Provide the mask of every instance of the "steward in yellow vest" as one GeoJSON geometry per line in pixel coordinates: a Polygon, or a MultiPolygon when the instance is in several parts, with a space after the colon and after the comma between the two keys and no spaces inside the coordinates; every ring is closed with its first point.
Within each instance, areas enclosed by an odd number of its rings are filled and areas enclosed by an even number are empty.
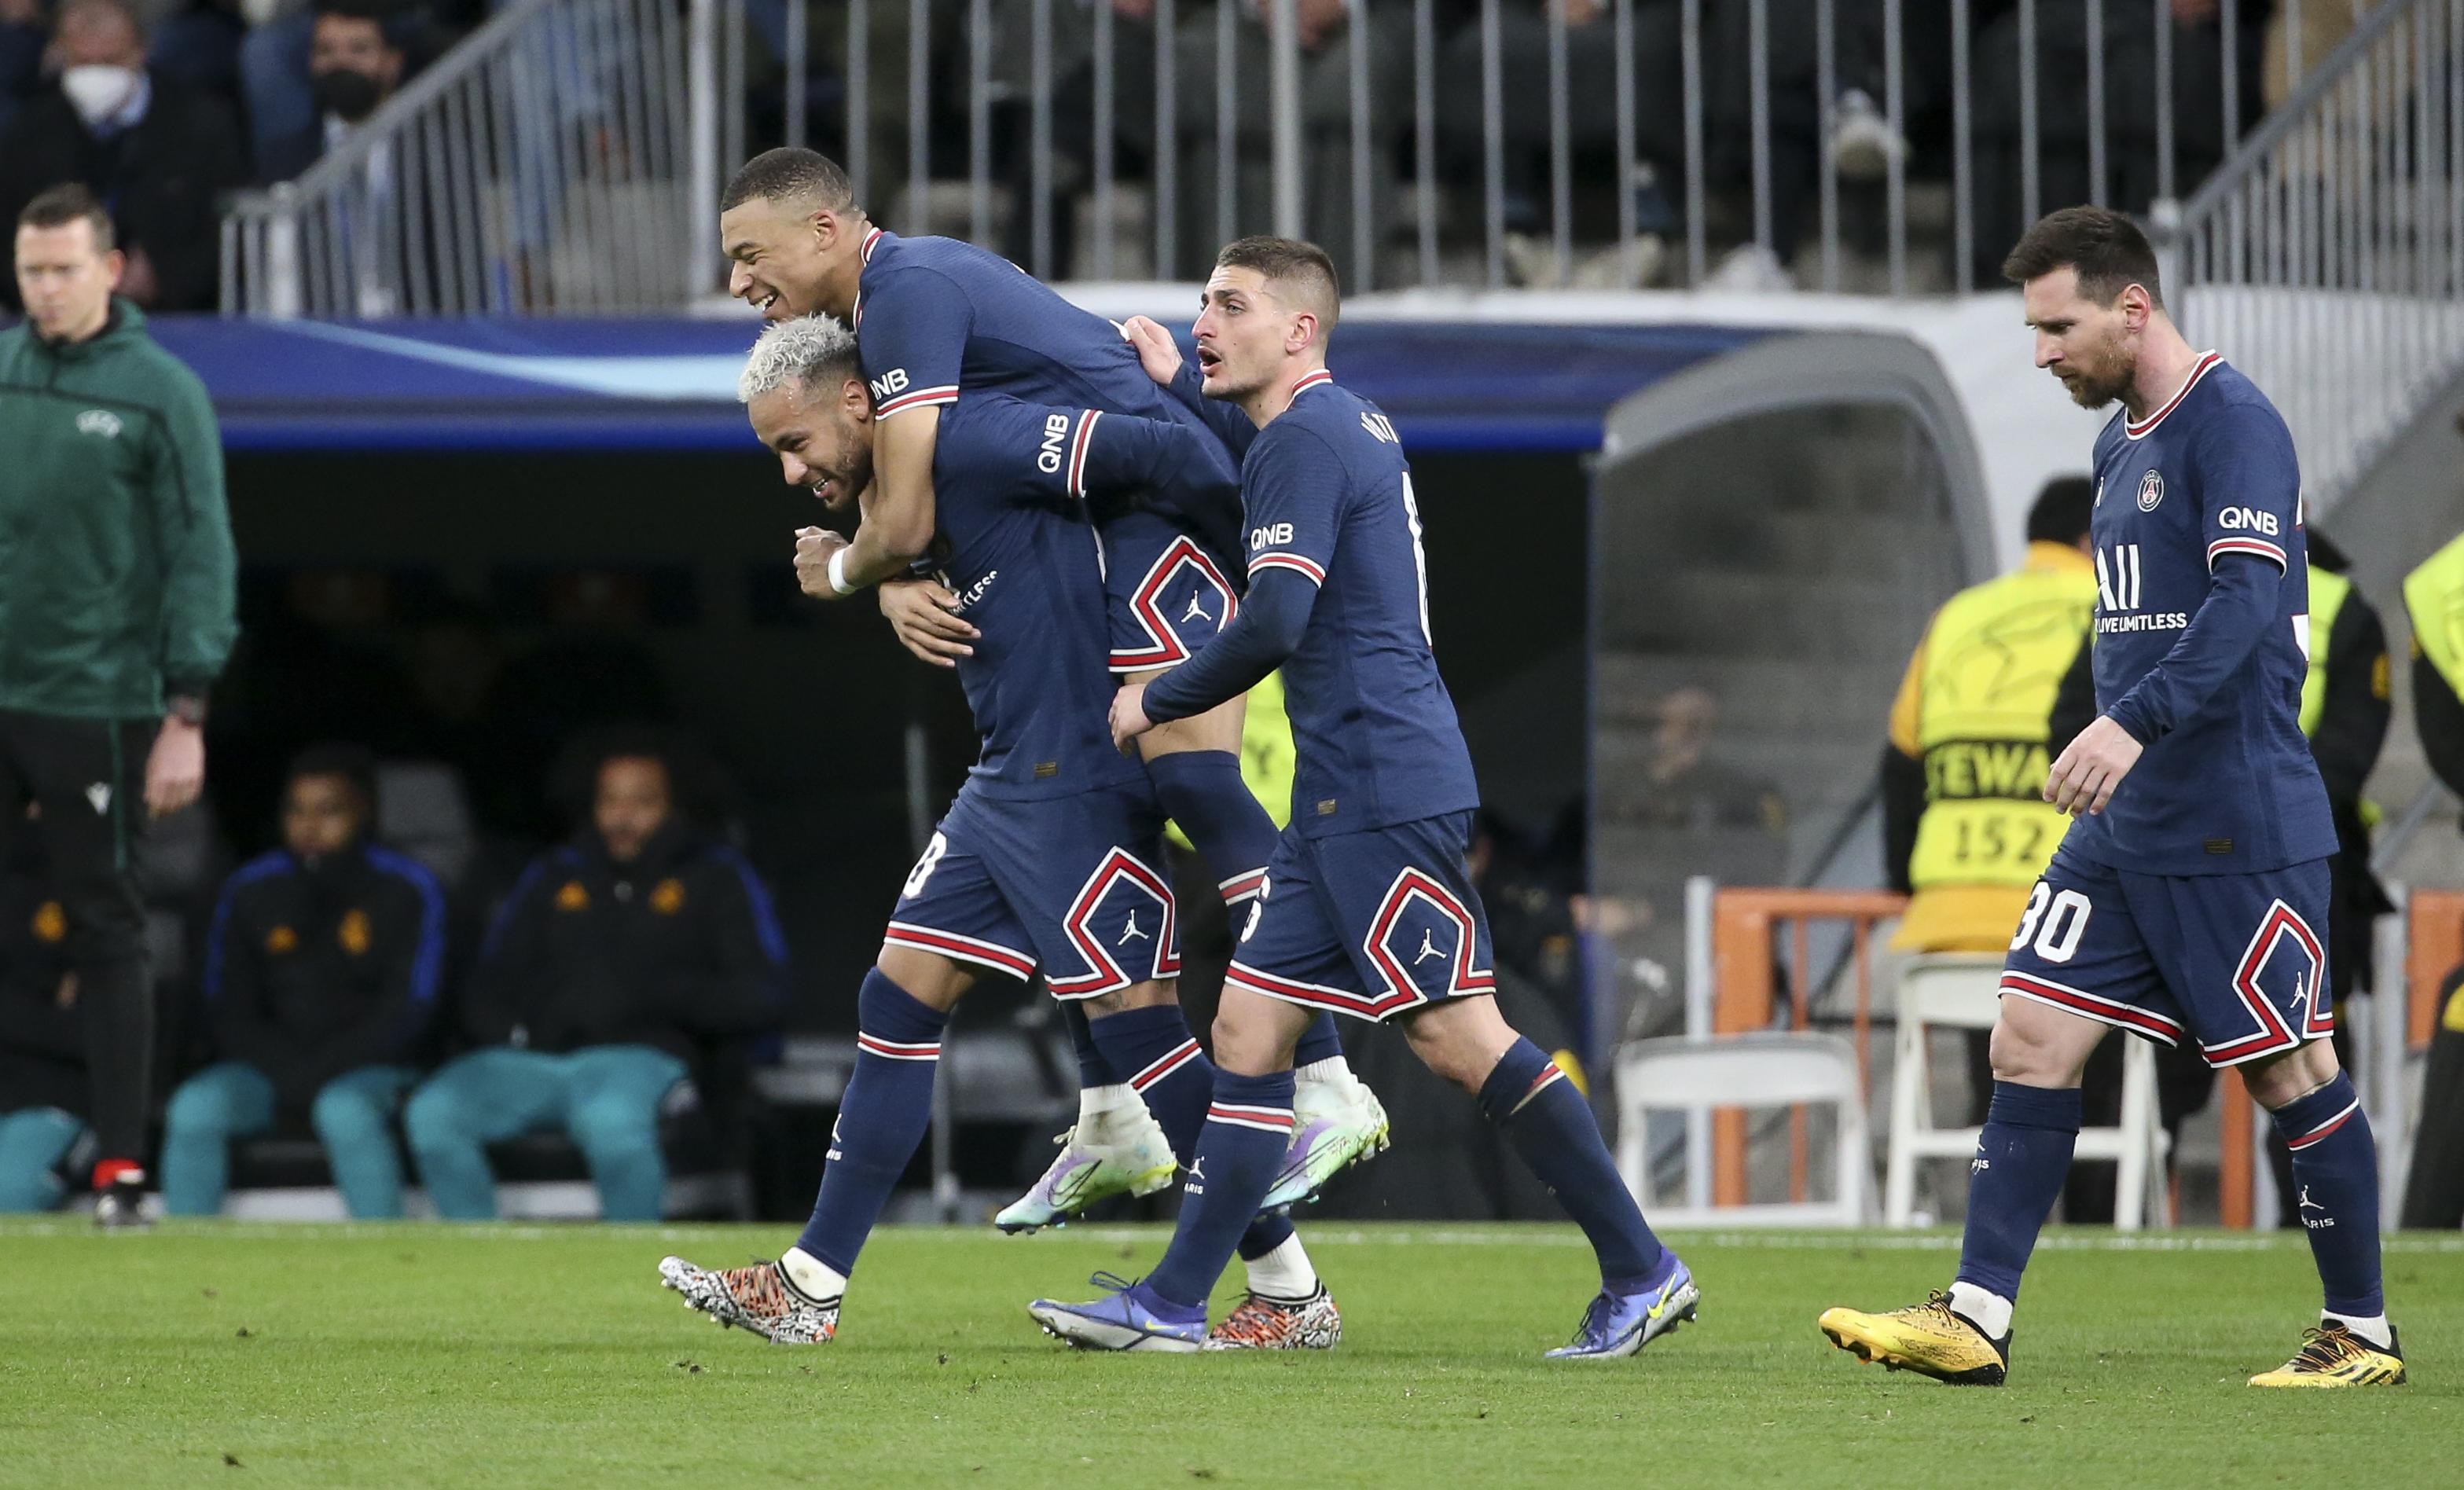
{"type": "MultiPolygon", "coordinates": [[[[2313,526],[2304,533],[2309,560],[2308,666],[2299,719],[2324,782],[2338,834],[2328,946],[2331,990],[2339,1005],[2356,985],[2367,989],[2372,956],[2371,920],[2394,909],[2368,868],[2375,813],[2362,791],[2381,754],[2392,712],[2390,664],[2383,624],[2377,612],[2346,577],[2350,560],[2325,535],[2313,526]]],[[[2344,1022],[2338,1020],[2340,1051],[2344,1022]]]]}
{"type": "Polygon", "coordinates": [[[2412,630],[2412,685],[2417,727],[2428,763],[2448,788],[2464,797],[2464,536],[2457,537],[2411,573],[2404,582],[2404,597],[2412,630]]]}
{"type": "Polygon", "coordinates": [[[1958,593],[1938,611],[1910,663],[1891,712],[1883,768],[1886,869],[1893,884],[1914,896],[1892,945],[1903,952],[2004,951],[2034,886],[2069,826],[2067,816],[2041,799],[2052,757],[2093,714],[2092,690],[2084,713],[2055,738],[2057,703],[2086,651],[2097,589],[2086,547],[2094,493],[2086,477],[2049,482],[2030,513],[2026,561],[2015,572],[1958,593]]]}

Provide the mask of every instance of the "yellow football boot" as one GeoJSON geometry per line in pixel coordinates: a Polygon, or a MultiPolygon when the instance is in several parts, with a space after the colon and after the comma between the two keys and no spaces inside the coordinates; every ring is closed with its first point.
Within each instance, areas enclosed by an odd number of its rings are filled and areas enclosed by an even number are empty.
{"type": "Polygon", "coordinates": [[[1955,1385],[1999,1386],[2005,1381],[2011,1335],[1994,1340],[1951,1308],[1947,1292],[1935,1292],[1925,1304],[1878,1315],[1840,1307],[1826,1310],[1816,1326],[1837,1347],[1851,1351],[1863,1361],[1881,1364],[1892,1370],[1907,1369],[1955,1385]]]}
{"type": "Polygon", "coordinates": [[[2390,1328],[2390,1347],[2380,1348],[2339,1323],[2304,1329],[2302,1347],[2284,1367],[2249,1377],[2249,1386],[2272,1388],[2336,1388],[2375,1385],[2404,1385],[2407,1380],[2406,1369],[2394,1333],[2390,1328]]]}

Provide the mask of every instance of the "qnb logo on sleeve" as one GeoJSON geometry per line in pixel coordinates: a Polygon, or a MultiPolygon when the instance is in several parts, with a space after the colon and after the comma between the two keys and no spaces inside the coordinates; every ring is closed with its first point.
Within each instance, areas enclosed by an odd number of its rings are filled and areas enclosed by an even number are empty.
{"type": "Polygon", "coordinates": [[[1249,545],[1252,550],[1291,543],[1294,537],[1294,529],[1292,523],[1283,522],[1257,527],[1250,531],[1249,545]]]}
{"type": "Polygon", "coordinates": [[[1070,418],[1066,414],[1055,412],[1046,416],[1040,447],[1036,457],[1038,469],[1047,474],[1056,473],[1061,470],[1064,459],[1064,449],[1070,427],[1070,418]]]}
{"type": "Polygon", "coordinates": [[[2280,529],[2279,519],[2274,514],[2246,507],[2228,507],[2219,512],[2217,518],[2218,526],[2227,531],[2253,532],[2268,537],[2278,537],[2280,529]]]}
{"type": "Polygon", "coordinates": [[[910,386],[910,377],[903,368],[893,368],[869,381],[870,393],[877,404],[888,401],[910,386]]]}

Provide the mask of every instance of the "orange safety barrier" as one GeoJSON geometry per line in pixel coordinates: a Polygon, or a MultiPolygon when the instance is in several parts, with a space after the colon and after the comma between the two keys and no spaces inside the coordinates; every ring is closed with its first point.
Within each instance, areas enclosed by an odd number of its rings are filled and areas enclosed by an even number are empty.
{"type": "MultiPolygon", "coordinates": [[[[2408,895],[2406,979],[2408,1042],[2415,1049],[2426,1047],[2433,1032],[2438,1011],[2437,993],[2446,976],[2464,961],[2464,891],[2414,889],[2408,895]]],[[[2255,1126],[2259,1117],[2236,1070],[2226,1070],[2219,1084],[2221,1107],[2220,1204],[2222,1223],[2226,1228],[2250,1229],[2255,1221],[2255,1126]]]]}
{"type": "MultiPolygon", "coordinates": [[[[1811,982],[1808,927],[1816,920],[1851,922],[1856,993],[1854,1029],[1861,1083],[1864,1086],[1871,994],[1870,942],[1873,924],[1902,914],[1908,898],[1886,891],[1722,887],[1713,898],[1714,1033],[1725,1034],[1770,1029],[1775,1005],[1773,923],[1791,922],[1790,987],[1799,995],[1792,999],[1793,1028],[1808,1027],[1811,982]]],[[[1748,1132],[1743,1108],[1721,1108],[1713,1116],[1714,1205],[1738,1206],[1749,1202],[1746,1159],[1748,1132]]],[[[1791,1197],[1805,1199],[1806,1157],[1802,1108],[1792,1111],[1791,1197]]]]}

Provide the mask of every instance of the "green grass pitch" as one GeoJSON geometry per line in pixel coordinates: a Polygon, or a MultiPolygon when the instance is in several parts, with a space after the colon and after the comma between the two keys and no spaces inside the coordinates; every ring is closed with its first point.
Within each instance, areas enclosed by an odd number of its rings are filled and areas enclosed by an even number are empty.
{"type": "Polygon", "coordinates": [[[2031,1273],[2011,1387],[1958,1390],[1860,1365],[1819,1338],[1812,1321],[1827,1304],[1897,1306],[1947,1281],[1957,1238],[1937,1234],[1675,1237],[1705,1290],[1702,1320],[1627,1362],[1553,1368],[1536,1357],[1568,1336],[1594,1282],[1579,1236],[1560,1226],[1309,1228],[1314,1255],[1343,1306],[1348,1339],[1336,1352],[1263,1356],[1085,1356],[1041,1336],[1022,1307],[1036,1293],[1084,1297],[1090,1270],[1143,1271],[1165,1243],[1160,1229],[1076,1229],[1023,1240],[966,1231],[889,1230],[874,1238],[835,1345],[789,1350],[711,1326],[655,1285],[654,1263],[668,1251],[728,1266],[789,1244],[785,1227],[167,1226],[153,1235],[100,1238],[67,1220],[0,1226],[0,1485],[595,1485],[1407,1486],[1636,1485],[2256,1486],[2346,1479],[2377,1489],[2464,1484],[2464,1238],[2403,1238],[2388,1252],[2388,1286],[2415,1380],[2402,1390],[2259,1393],[2242,1381],[2287,1357],[2317,1299],[2300,1238],[2050,1233],[2031,1273]]]}

